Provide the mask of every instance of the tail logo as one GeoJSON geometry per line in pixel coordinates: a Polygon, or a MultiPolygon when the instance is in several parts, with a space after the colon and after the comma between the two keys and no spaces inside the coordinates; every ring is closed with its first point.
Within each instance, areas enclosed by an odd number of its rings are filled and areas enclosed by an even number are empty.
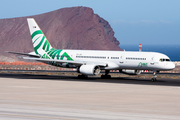
{"type": "MultiPolygon", "coordinates": [[[[65,58],[68,60],[74,61],[73,60],[65,51],[63,54],[62,50],[63,52],[63,49],[56,49],[52,48],[50,44],[46,38],[41,30],[38,30],[34,32],[31,36],[31,37],[33,41],[34,49],[36,54],[40,55],[42,58],[51,59],[63,60],[65,58]]],[[[33,26],[33,28],[36,28],[36,26],[33,26]]]]}
{"type": "Polygon", "coordinates": [[[34,50],[36,54],[41,56],[43,58],[47,59],[51,59],[64,60],[66,58],[68,60],[74,60],[62,49],[60,49],[60,50],[52,48],[52,47],[49,42],[46,38],[42,31],[39,27],[35,20],[33,18],[29,18],[27,19],[28,23],[30,32],[32,40],[33,46],[34,46],[34,50]]]}

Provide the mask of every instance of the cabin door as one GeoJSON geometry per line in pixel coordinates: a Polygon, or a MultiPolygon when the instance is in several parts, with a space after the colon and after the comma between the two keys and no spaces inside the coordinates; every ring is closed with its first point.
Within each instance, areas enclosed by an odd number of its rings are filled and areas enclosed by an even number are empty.
{"type": "Polygon", "coordinates": [[[120,58],[120,63],[123,64],[124,62],[123,55],[121,55],[120,58]]]}
{"type": "Polygon", "coordinates": [[[154,65],[154,57],[151,58],[151,63],[149,64],[154,65]]]}

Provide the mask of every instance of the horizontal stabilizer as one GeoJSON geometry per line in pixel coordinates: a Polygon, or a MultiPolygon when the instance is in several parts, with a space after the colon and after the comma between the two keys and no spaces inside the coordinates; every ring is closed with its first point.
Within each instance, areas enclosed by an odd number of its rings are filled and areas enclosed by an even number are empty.
{"type": "Polygon", "coordinates": [[[13,54],[24,55],[26,55],[32,57],[37,57],[35,58],[39,57],[38,58],[41,56],[35,54],[27,53],[14,52],[9,51],[5,51],[5,52],[13,54]]]}

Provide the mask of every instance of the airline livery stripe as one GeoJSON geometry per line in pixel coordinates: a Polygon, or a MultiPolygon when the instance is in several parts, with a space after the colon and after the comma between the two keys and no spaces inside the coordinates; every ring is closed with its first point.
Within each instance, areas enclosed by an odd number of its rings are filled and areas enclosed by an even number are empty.
{"type": "Polygon", "coordinates": [[[43,46],[43,50],[45,50],[45,52],[49,51],[50,45],[48,41],[46,40],[43,46]]]}
{"type": "Polygon", "coordinates": [[[44,35],[40,42],[36,47],[34,47],[35,52],[38,54],[38,51],[37,50],[39,49],[43,42],[45,38],[44,35]]]}
{"type": "Polygon", "coordinates": [[[32,43],[34,44],[41,36],[40,36],[32,43]]]}
{"type": "Polygon", "coordinates": [[[41,30],[38,30],[34,32],[31,36],[32,40],[34,37],[35,36],[38,34],[43,34],[41,30]]]}

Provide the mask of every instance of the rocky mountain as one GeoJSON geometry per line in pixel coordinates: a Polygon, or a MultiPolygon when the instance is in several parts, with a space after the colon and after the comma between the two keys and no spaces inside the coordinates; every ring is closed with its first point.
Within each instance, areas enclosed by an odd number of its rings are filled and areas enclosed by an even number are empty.
{"type": "Polygon", "coordinates": [[[73,7],[69,8],[65,8],[50,12],[38,15],[23,17],[7,19],[1,19],[0,22],[0,61],[14,61],[18,60],[16,56],[3,52],[6,51],[10,51],[23,52],[27,53],[33,51],[33,48],[31,38],[29,31],[27,22],[26,18],[34,18],[46,36],[52,46],[57,49],[78,49],[85,50],[83,49],[92,50],[122,50],[119,46],[119,42],[114,36],[114,32],[108,22],[94,13],[92,9],[87,7],[73,7]]]}

